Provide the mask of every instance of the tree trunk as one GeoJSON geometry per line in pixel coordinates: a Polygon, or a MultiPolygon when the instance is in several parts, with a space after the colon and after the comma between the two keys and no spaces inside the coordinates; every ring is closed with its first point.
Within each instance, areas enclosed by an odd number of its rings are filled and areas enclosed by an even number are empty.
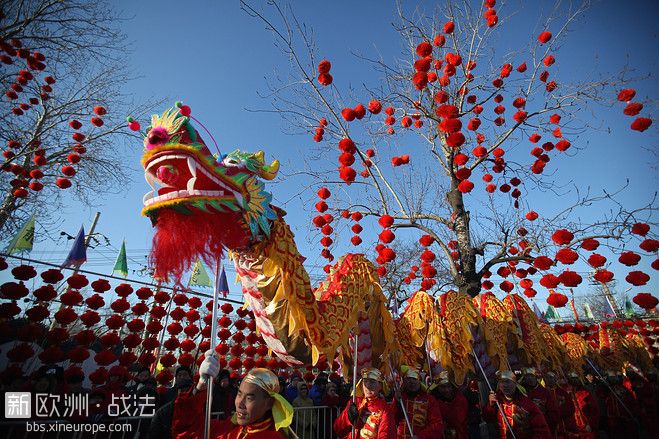
{"type": "Polygon", "coordinates": [[[469,212],[465,210],[463,200],[462,194],[457,188],[457,182],[454,182],[454,188],[447,194],[447,198],[451,206],[454,217],[454,229],[459,251],[460,270],[458,274],[454,276],[454,281],[459,290],[473,297],[479,294],[481,289],[480,279],[476,270],[476,253],[471,243],[470,230],[469,226],[470,218],[469,212]]]}

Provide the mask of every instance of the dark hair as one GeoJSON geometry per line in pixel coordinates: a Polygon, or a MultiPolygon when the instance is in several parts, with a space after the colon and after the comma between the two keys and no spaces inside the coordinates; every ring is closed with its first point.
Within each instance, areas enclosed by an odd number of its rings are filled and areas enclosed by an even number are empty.
{"type": "Polygon", "coordinates": [[[187,366],[181,365],[183,366],[179,366],[176,370],[175,375],[177,375],[180,373],[178,372],[187,371],[192,377],[192,372],[190,368],[187,366]]]}

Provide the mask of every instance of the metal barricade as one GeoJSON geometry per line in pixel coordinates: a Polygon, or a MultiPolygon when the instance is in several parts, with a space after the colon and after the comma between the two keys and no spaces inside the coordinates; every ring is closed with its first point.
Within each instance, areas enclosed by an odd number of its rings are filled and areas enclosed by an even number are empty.
{"type": "Polygon", "coordinates": [[[315,406],[311,407],[295,407],[293,422],[291,426],[292,430],[296,433],[299,439],[335,439],[336,437],[333,428],[333,423],[339,414],[339,408],[326,406],[315,406]]]}

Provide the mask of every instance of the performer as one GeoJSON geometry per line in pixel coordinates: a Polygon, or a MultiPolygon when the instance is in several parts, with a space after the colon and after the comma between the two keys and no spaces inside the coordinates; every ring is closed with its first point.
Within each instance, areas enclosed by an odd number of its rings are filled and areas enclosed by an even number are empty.
{"type": "MultiPolygon", "coordinates": [[[[247,373],[241,382],[235,401],[235,413],[232,418],[221,421],[211,421],[211,437],[218,439],[285,439],[286,435],[282,432],[292,423],[293,408],[280,393],[278,378],[266,368],[254,368],[247,373]]],[[[208,351],[199,369],[200,377],[199,383],[187,393],[179,395],[175,401],[172,429],[172,437],[179,439],[204,438],[205,420],[203,414],[205,410],[207,381],[217,376],[220,370],[219,360],[214,351],[208,351]]]]}
{"type": "Polygon", "coordinates": [[[384,399],[381,394],[384,384],[384,379],[380,371],[374,368],[363,368],[361,372],[361,378],[356,387],[357,396],[356,403],[349,401],[344,410],[334,423],[334,429],[339,439],[396,439],[396,427],[392,407],[384,399]],[[352,435],[353,425],[355,429],[355,436],[352,435]]]}
{"type": "MultiPolygon", "coordinates": [[[[420,373],[415,369],[409,367],[403,375],[403,391],[400,398],[405,408],[407,414],[407,418],[411,425],[414,438],[423,439],[435,439],[441,437],[444,429],[442,417],[437,401],[421,388],[420,373]]],[[[410,434],[405,417],[399,404],[396,404],[394,409],[395,417],[398,426],[397,433],[399,439],[410,439],[410,434]]]]}
{"type": "Polygon", "coordinates": [[[467,424],[468,402],[466,398],[450,380],[448,371],[442,371],[436,378],[436,383],[431,390],[431,394],[438,402],[443,421],[445,426],[443,436],[444,439],[467,439],[468,435],[467,424]]]}
{"type": "Polygon", "coordinates": [[[497,422],[501,439],[512,438],[511,429],[516,439],[548,439],[552,436],[543,414],[531,399],[523,395],[517,387],[517,380],[514,373],[510,371],[504,371],[499,374],[498,393],[491,392],[488,403],[483,410],[484,418],[490,422],[497,422]],[[497,405],[497,401],[505,416],[505,420],[497,405]]]}
{"type": "Polygon", "coordinates": [[[559,422],[559,412],[558,405],[554,396],[538,381],[538,374],[535,368],[531,367],[524,369],[521,383],[527,391],[527,396],[536,404],[543,414],[548,425],[552,433],[555,434],[557,426],[559,422]]]}
{"type": "Polygon", "coordinates": [[[547,372],[544,377],[546,388],[557,402],[559,416],[559,420],[554,431],[557,438],[572,437],[578,437],[576,424],[574,418],[574,412],[575,408],[572,399],[568,393],[558,385],[557,375],[553,372],[547,372]]]}
{"type": "Polygon", "coordinates": [[[599,427],[599,409],[597,401],[595,397],[582,383],[578,375],[574,372],[568,373],[568,383],[565,389],[572,401],[574,406],[573,418],[576,425],[578,437],[582,439],[592,439],[596,438],[599,427]]]}
{"type": "Polygon", "coordinates": [[[606,422],[609,433],[611,437],[624,437],[630,439],[638,437],[638,430],[639,426],[632,414],[638,415],[640,411],[633,394],[622,385],[622,376],[614,371],[607,371],[606,378],[608,386],[603,386],[604,400],[606,411],[606,422]]]}

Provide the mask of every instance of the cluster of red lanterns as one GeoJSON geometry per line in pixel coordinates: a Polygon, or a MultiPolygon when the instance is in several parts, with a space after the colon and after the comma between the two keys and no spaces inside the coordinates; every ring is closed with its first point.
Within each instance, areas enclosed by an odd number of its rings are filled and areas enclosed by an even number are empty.
{"type": "MultiPolygon", "coordinates": [[[[622,89],[617,96],[618,101],[626,103],[626,106],[623,111],[623,114],[633,117],[638,115],[644,107],[643,104],[636,102],[631,102],[637,92],[633,89],[622,89]]],[[[632,123],[630,127],[633,130],[642,132],[648,129],[652,123],[652,119],[644,117],[637,117],[632,123]]]]}
{"type": "Polygon", "coordinates": [[[394,218],[387,214],[385,214],[379,217],[378,223],[383,229],[379,236],[379,242],[376,246],[375,249],[377,253],[376,261],[378,265],[377,270],[379,276],[383,276],[387,273],[386,264],[393,261],[396,256],[396,252],[388,246],[395,239],[395,235],[391,229],[394,222],[394,218]]]}
{"type": "Polygon", "coordinates": [[[363,227],[359,223],[364,216],[359,212],[353,212],[351,213],[347,211],[342,211],[342,217],[348,219],[346,218],[351,218],[354,223],[351,227],[351,231],[355,234],[351,238],[352,245],[357,246],[362,243],[362,238],[358,235],[363,231],[363,227]]]}
{"type": "Polygon", "coordinates": [[[318,65],[317,69],[319,74],[317,79],[319,83],[323,86],[327,86],[331,85],[333,81],[333,77],[330,73],[331,65],[330,61],[326,60],[322,60],[318,65]]]}
{"type": "MultiPolygon", "coordinates": [[[[0,61],[6,64],[14,64],[14,58],[25,60],[27,69],[19,70],[17,77],[5,94],[12,101],[19,99],[21,94],[27,92],[30,81],[34,81],[38,89],[38,95],[27,98],[27,102],[20,103],[11,110],[15,116],[22,116],[35,105],[39,105],[50,98],[50,94],[53,90],[52,85],[56,83],[55,77],[49,76],[43,77],[43,83],[37,83],[38,79],[33,72],[45,70],[45,56],[38,52],[30,53],[28,49],[23,48],[20,40],[13,39],[8,42],[0,40],[0,48],[5,53],[0,56],[0,61]]],[[[29,190],[37,192],[42,190],[44,185],[41,180],[45,174],[41,168],[47,164],[52,163],[47,156],[45,148],[41,147],[41,139],[32,139],[29,144],[23,145],[18,140],[10,139],[7,143],[8,148],[3,153],[3,157],[8,160],[12,159],[18,154],[24,154],[28,148],[31,156],[31,166],[27,168],[19,164],[11,162],[4,165],[2,171],[14,173],[16,178],[11,181],[13,196],[17,198],[25,198],[29,196],[29,190]]],[[[70,178],[75,175],[76,170],[72,165],[80,161],[80,155],[87,150],[82,144],[85,139],[85,135],[77,130],[83,125],[77,120],[72,120],[68,123],[76,132],[72,135],[76,144],[67,158],[68,164],[64,164],[59,170],[62,176],[55,179],[55,184],[61,189],[65,189],[71,186],[70,178]]],[[[105,114],[106,110],[100,106],[94,108],[95,116],[91,118],[92,125],[99,127],[103,125],[103,120],[99,117],[105,114]]]]}
{"type": "MultiPolygon", "coordinates": [[[[334,243],[330,236],[334,231],[331,225],[334,219],[333,215],[327,212],[328,208],[327,201],[331,195],[331,192],[325,187],[319,188],[318,195],[320,200],[316,203],[315,207],[319,214],[313,220],[315,226],[320,229],[323,236],[320,240],[322,247],[321,256],[331,262],[333,261],[334,257],[329,248],[334,243]]],[[[325,272],[329,272],[329,264],[325,266],[325,272]]]]}
{"type": "Polygon", "coordinates": [[[328,122],[325,118],[321,118],[323,119],[320,119],[318,125],[315,130],[315,135],[314,133],[313,140],[316,142],[322,142],[325,131],[324,127],[325,128],[328,124],[328,122]]]}

